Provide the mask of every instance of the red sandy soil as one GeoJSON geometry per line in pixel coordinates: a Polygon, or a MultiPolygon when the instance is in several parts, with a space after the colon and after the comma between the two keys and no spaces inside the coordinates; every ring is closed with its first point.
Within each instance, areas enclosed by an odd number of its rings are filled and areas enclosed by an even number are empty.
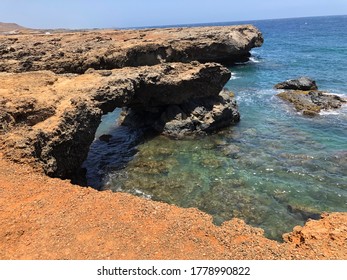
{"type": "Polygon", "coordinates": [[[212,225],[212,217],[196,209],[185,209],[136,197],[128,194],[97,191],[93,189],[80,187],[58,179],[53,179],[32,170],[30,166],[17,164],[4,160],[0,153],[0,259],[207,259],[347,259],[347,213],[324,214],[321,220],[308,222],[303,228],[299,227],[285,237],[286,242],[280,243],[265,238],[261,229],[252,228],[239,219],[234,219],[219,226],[212,225]]]}

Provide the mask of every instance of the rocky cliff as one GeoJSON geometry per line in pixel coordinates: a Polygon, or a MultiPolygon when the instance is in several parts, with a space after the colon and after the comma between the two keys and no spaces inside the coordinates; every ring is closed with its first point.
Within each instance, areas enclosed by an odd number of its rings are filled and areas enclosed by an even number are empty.
{"type": "MultiPolygon", "coordinates": [[[[0,92],[0,135],[5,156],[16,161],[29,161],[43,167],[46,174],[63,178],[70,178],[85,159],[102,115],[119,107],[132,108],[133,111],[145,113],[147,119],[152,111],[160,112],[150,126],[164,133],[175,118],[175,129],[185,132],[210,132],[238,121],[239,117],[235,102],[228,98],[218,95],[230,77],[230,72],[219,64],[206,62],[213,61],[229,63],[247,59],[251,48],[260,46],[263,41],[261,33],[254,26],[236,26],[234,27],[211,27],[85,32],[73,33],[0,36],[0,71],[5,72],[0,74],[1,87],[0,92]],[[177,114],[169,118],[170,106],[185,105],[184,118],[177,120],[177,114]],[[189,123],[188,130],[181,127],[184,123],[189,123]]],[[[126,125],[137,125],[127,119],[126,125]]]]}
{"type": "Polygon", "coordinates": [[[56,73],[84,73],[88,68],[101,69],[111,69],[132,66],[154,65],[165,62],[188,62],[196,60],[202,62],[220,62],[224,64],[229,64],[239,61],[246,61],[252,48],[262,46],[263,38],[260,32],[254,26],[246,25],[242,26],[210,27],[131,30],[87,32],[75,33],[65,33],[50,35],[43,34],[39,35],[4,36],[0,38],[0,72],[16,72],[46,70],[50,70],[56,73]]]}
{"type": "Polygon", "coordinates": [[[102,115],[119,107],[149,108],[148,106],[161,108],[166,105],[181,104],[193,98],[204,98],[212,96],[217,96],[230,76],[229,71],[220,65],[213,63],[202,64],[196,63],[191,64],[171,63],[152,66],[145,66],[134,68],[125,68],[108,71],[90,71],[86,74],[80,75],[58,75],[48,71],[31,72],[19,74],[0,73],[1,86],[0,107],[0,136],[4,144],[5,155],[16,161],[35,159],[39,161],[48,175],[67,178],[80,166],[85,158],[102,115]]]}

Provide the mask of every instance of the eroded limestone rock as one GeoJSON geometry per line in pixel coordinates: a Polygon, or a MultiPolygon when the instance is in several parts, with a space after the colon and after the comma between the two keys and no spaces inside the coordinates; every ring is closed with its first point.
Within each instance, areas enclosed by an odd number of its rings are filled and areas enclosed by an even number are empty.
{"type": "Polygon", "coordinates": [[[60,75],[47,71],[14,74],[0,73],[1,92],[0,109],[0,117],[2,122],[0,128],[0,138],[4,153],[9,158],[15,161],[21,162],[25,161],[36,162],[45,169],[46,175],[69,178],[84,161],[102,115],[113,110],[117,107],[144,108],[149,108],[153,106],[169,106],[173,104],[182,104],[193,100],[213,97],[218,98],[218,94],[230,77],[230,72],[221,65],[214,63],[202,64],[195,62],[190,64],[174,63],[128,68],[116,69],[108,72],[102,71],[89,71],[88,74],[78,75],[72,74],[60,75]]]}
{"type": "Polygon", "coordinates": [[[232,97],[229,92],[224,90],[219,95],[206,98],[197,98],[181,104],[157,107],[137,108],[132,108],[124,111],[120,123],[127,126],[138,128],[151,128],[164,135],[174,138],[181,138],[189,136],[205,135],[236,123],[240,121],[240,115],[237,108],[236,102],[232,97]]]}
{"type": "Polygon", "coordinates": [[[178,130],[185,131],[184,122],[194,131],[211,132],[236,121],[238,117],[235,105],[231,100],[218,95],[230,77],[230,72],[222,66],[213,62],[221,62],[227,64],[247,60],[253,47],[260,47],[264,40],[258,29],[250,25],[239,26],[133,30],[77,32],[46,34],[20,34],[0,36],[0,72],[21,73],[19,74],[0,73],[0,82],[2,86],[0,90],[0,143],[5,156],[19,162],[28,161],[35,162],[44,169],[47,174],[63,178],[69,178],[82,163],[86,156],[102,114],[124,106],[133,110],[162,110],[153,127],[162,127],[162,132],[169,134],[181,134],[178,130]],[[179,124],[175,125],[168,117],[175,109],[176,105],[188,117],[190,111],[194,113],[187,119],[182,117],[179,124]]]}
{"type": "Polygon", "coordinates": [[[241,61],[247,61],[252,48],[262,46],[263,38],[259,30],[251,25],[236,26],[183,28],[131,30],[101,31],[58,33],[51,35],[42,34],[28,35],[0,36],[0,72],[17,72],[45,70],[50,70],[56,73],[83,73],[90,68],[99,69],[112,69],[130,66],[134,67],[148,65],[153,65],[165,62],[189,62],[193,61],[208,62],[219,62],[225,64],[230,64],[241,61]]]}

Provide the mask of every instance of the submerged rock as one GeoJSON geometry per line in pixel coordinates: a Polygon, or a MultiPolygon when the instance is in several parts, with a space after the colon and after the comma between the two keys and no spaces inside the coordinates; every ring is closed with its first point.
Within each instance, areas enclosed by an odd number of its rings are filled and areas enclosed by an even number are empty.
{"type": "Polygon", "coordinates": [[[317,90],[318,88],[315,81],[307,77],[301,77],[297,79],[295,79],[287,80],[283,82],[276,84],[275,87],[277,89],[281,89],[300,90],[306,91],[309,90],[317,90]]]}
{"type": "Polygon", "coordinates": [[[313,209],[305,209],[305,207],[297,205],[292,205],[288,204],[287,206],[287,210],[292,214],[300,216],[300,218],[304,221],[311,219],[317,220],[321,218],[321,215],[317,210],[313,209]]]}
{"type": "Polygon", "coordinates": [[[110,143],[110,141],[112,137],[113,136],[108,134],[104,134],[100,136],[99,139],[100,141],[108,143],[109,141],[110,143]]]}

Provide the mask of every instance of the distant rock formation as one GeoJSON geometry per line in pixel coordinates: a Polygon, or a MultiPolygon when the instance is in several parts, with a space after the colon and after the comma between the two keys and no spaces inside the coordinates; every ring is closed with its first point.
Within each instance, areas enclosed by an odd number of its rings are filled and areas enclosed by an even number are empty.
{"type": "Polygon", "coordinates": [[[15,23],[8,23],[0,22],[0,35],[1,33],[6,34],[14,34],[18,31],[21,30],[25,30],[26,28],[15,23]]]}
{"type": "Polygon", "coordinates": [[[280,89],[285,89],[289,91],[280,92],[277,96],[284,100],[289,102],[294,105],[295,109],[305,115],[310,116],[314,116],[318,114],[322,110],[339,109],[345,102],[346,104],[347,100],[339,96],[319,91],[315,81],[306,77],[302,77],[294,80],[288,80],[279,84],[275,85],[275,88],[280,89]]]}

